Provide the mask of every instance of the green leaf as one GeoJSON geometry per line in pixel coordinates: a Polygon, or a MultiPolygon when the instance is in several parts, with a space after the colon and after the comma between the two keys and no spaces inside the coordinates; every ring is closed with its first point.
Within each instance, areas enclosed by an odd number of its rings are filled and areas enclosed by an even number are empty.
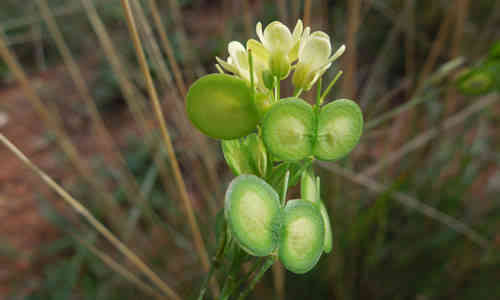
{"type": "Polygon", "coordinates": [[[491,58],[496,58],[496,59],[500,58],[500,41],[496,41],[490,49],[488,57],[491,58]]]}
{"type": "Polygon", "coordinates": [[[268,157],[266,148],[261,138],[257,134],[253,133],[245,139],[245,143],[247,147],[247,151],[250,159],[250,164],[256,172],[258,176],[265,178],[267,174],[268,164],[268,157]]]}
{"type": "Polygon", "coordinates": [[[238,176],[244,174],[257,174],[251,162],[246,143],[245,143],[239,139],[235,139],[233,140],[225,140],[221,142],[224,157],[227,163],[235,175],[238,176]]]}
{"type": "Polygon", "coordinates": [[[477,68],[464,73],[459,76],[456,82],[457,87],[460,92],[465,95],[474,96],[486,94],[492,91],[494,87],[494,83],[493,74],[486,68],[477,68]]]}

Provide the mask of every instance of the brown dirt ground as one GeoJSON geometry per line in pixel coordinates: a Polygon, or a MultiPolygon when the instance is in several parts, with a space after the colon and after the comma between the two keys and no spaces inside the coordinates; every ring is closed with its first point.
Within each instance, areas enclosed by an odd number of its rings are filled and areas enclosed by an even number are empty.
{"type": "MultiPolygon", "coordinates": [[[[59,232],[40,214],[39,203],[41,196],[47,198],[58,208],[65,209],[66,207],[49,189],[46,185],[5,148],[1,145],[0,153],[0,299],[6,297],[13,281],[20,278],[24,280],[37,277],[37,272],[43,264],[35,255],[40,246],[57,238],[59,232]]],[[[58,146],[47,138],[45,129],[38,115],[24,94],[20,86],[13,85],[0,90],[0,113],[1,117],[0,130],[37,165],[64,186],[69,184],[76,178],[71,168],[61,162],[62,155],[55,155],[58,151],[58,146]]],[[[84,157],[89,158],[92,153],[96,151],[94,139],[90,132],[86,117],[63,103],[58,103],[65,120],[65,127],[84,157]]],[[[30,78],[32,85],[36,87],[40,95],[65,95],[65,102],[74,98],[79,101],[68,88],[67,76],[60,67],[30,78]],[[54,90],[47,90],[47,87],[55,87],[54,90]]],[[[122,142],[133,128],[124,125],[127,121],[127,115],[120,111],[117,115],[109,116],[112,135],[122,142]]]]}

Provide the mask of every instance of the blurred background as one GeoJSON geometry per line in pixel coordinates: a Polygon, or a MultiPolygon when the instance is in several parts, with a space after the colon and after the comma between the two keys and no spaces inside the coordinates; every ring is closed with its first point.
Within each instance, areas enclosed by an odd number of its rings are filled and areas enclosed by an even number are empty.
{"type": "MultiPolygon", "coordinates": [[[[304,0],[131,0],[131,4],[174,147],[175,160],[163,143],[119,0],[1,0],[0,11],[0,132],[82,203],[184,299],[194,299],[206,274],[189,226],[183,204],[183,189],[175,175],[175,161],[179,162],[186,193],[193,206],[209,256],[215,253],[215,215],[222,206],[224,192],[233,175],[223,160],[218,142],[202,136],[191,125],[184,114],[183,100],[189,84],[204,74],[215,72],[215,56],[227,58],[227,43],[255,38],[255,23],[279,20],[293,28],[299,17],[314,30],[326,31],[332,38],[334,49],[345,43],[348,51],[324,77],[329,82],[340,68],[345,71],[328,100],[344,97],[354,99],[363,108],[366,126],[361,142],[349,158],[333,163],[316,163],[323,185],[322,196],[332,219],[334,242],[332,253],[323,256],[316,268],[304,276],[293,275],[277,265],[257,286],[252,299],[500,299],[500,129],[500,43],[500,1],[484,0],[352,0],[346,1],[304,0]]],[[[0,145],[0,299],[153,299],[149,281],[127,260],[5,147],[0,145]],[[137,283],[109,260],[120,265],[146,284],[137,283]]],[[[296,187],[289,192],[292,199],[299,194],[296,187]]],[[[303,97],[311,100],[315,92],[307,92],[303,97]]],[[[283,90],[289,94],[292,86],[285,84],[283,90]]]]}

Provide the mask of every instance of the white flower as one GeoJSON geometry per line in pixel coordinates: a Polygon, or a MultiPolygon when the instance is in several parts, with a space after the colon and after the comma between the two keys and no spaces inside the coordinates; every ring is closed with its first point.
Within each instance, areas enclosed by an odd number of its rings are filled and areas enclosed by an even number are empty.
{"type": "MultiPolygon", "coordinates": [[[[236,41],[233,41],[228,44],[228,48],[229,56],[226,62],[218,57],[216,57],[217,62],[226,70],[250,82],[250,73],[249,56],[248,49],[252,49],[252,52],[258,50],[253,50],[251,43],[247,42],[247,50],[241,43],[236,41]]],[[[265,88],[262,78],[262,71],[267,67],[267,61],[262,61],[259,55],[252,53],[253,63],[253,73],[254,82],[255,86],[259,89],[264,90],[265,88]]]]}
{"type": "Polygon", "coordinates": [[[298,89],[309,90],[314,84],[326,71],[336,59],[342,55],[346,48],[344,44],[331,56],[332,49],[330,39],[326,33],[319,31],[309,34],[310,29],[307,27],[304,32],[300,45],[298,53],[298,62],[296,65],[296,69],[292,79],[294,86],[298,89]]]}
{"type": "Polygon", "coordinates": [[[301,20],[298,20],[292,35],[289,28],[280,22],[275,21],[267,25],[263,31],[261,22],[257,23],[256,31],[261,43],[252,39],[247,42],[249,42],[253,52],[261,60],[267,61],[271,74],[282,79],[286,78],[290,71],[291,63],[297,59],[299,46],[303,31],[303,25],[301,20]]]}

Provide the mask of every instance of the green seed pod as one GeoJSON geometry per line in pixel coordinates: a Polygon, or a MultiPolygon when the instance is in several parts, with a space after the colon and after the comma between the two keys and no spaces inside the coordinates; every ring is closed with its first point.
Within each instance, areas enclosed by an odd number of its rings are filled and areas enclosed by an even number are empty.
{"type": "Polygon", "coordinates": [[[317,204],[299,199],[289,201],[284,209],[280,243],[279,244],[279,258],[287,270],[297,274],[302,274],[307,272],[313,268],[317,263],[324,249],[325,233],[325,229],[320,211],[317,204]]]}
{"type": "Polygon", "coordinates": [[[363,118],[362,113],[359,107],[354,101],[346,99],[341,99],[332,102],[322,107],[319,113],[318,120],[317,138],[314,145],[313,152],[317,159],[330,161],[340,159],[348,154],[357,144],[361,136],[363,128],[363,118]]]}
{"type": "Polygon", "coordinates": [[[267,256],[276,248],[279,240],[279,235],[281,220],[281,209],[279,197],[273,188],[263,180],[253,175],[240,175],[232,181],[225,195],[225,214],[230,229],[233,236],[240,246],[250,254],[257,256],[267,256]]]}
{"type": "Polygon", "coordinates": [[[485,68],[480,68],[460,74],[456,82],[458,88],[461,93],[465,95],[470,95],[472,96],[485,94],[489,92],[493,89],[494,85],[493,74],[485,68]]]}
{"type": "Polygon", "coordinates": [[[311,155],[314,139],[315,125],[313,109],[310,104],[298,98],[287,98],[276,104],[270,109],[264,118],[262,125],[262,133],[263,139],[270,153],[280,160],[291,161],[301,160],[311,155]]]}
{"type": "Polygon", "coordinates": [[[188,116],[192,123],[203,133],[213,138],[220,139],[233,139],[245,136],[255,130],[259,119],[258,113],[253,101],[252,92],[245,81],[237,77],[224,74],[212,74],[201,77],[190,88],[186,97],[186,107],[188,116]]]}
{"type": "Polygon", "coordinates": [[[323,248],[325,253],[327,253],[331,252],[333,245],[333,237],[330,219],[328,213],[324,204],[321,200],[319,203],[320,209],[320,213],[321,213],[324,225],[325,231],[324,248],[323,248]]]}
{"type": "Polygon", "coordinates": [[[310,201],[316,203],[319,201],[318,194],[318,188],[316,180],[312,168],[310,167],[302,173],[301,180],[301,198],[304,200],[310,201]]]}
{"type": "Polygon", "coordinates": [[[261,138],[257,134],[253,133],[246,138],[245,142],[250,159],[250,163],[258,176],[265,178],[267,174],[268,159],[267,152],[266,148],[261,138]]]}
{"type": "Polygon", "coordinates": [[[235,175],[248,174],[255,174],[255,171],[251,163],[250,158],[246,144],[238,139],[231,140],[222,140],[221,145],[226,162],[231,169],[235,175]]]}

